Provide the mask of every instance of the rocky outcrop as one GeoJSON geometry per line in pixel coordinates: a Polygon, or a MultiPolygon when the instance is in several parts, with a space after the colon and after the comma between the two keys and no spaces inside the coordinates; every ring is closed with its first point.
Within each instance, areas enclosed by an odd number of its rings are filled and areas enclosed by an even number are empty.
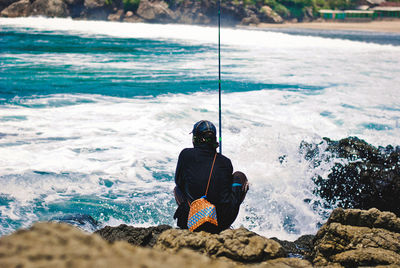
{"type": "Polygon", "coordinates": [[[112,11],[112,7],[107,0],[84,0],[83,5],[84,8],[81,13],[81,16],[87,19],[104,20],[106,20],[112,11]]]}
{"type": "Polygon", "coordinates": [[[147,0],[141,0],[137,10],[136,12],[137,16],[138,16],[147,21],[151,22],[155,21],[160,22],[170,22],[175,20],[176,18],[175,13],[171,10],[169,8],[167,3],[163,1],[151,2],[147,0]]]}
{"type": "Polygon", "coordinates": [[[65,267],[92,267],[105,268],[109,267],[128,268],[134,268],[151,267],[155,268],[184,267],[232,268],[237,266],[236,265],[217,260],[213,260],[204,256],[188,250],[184,250],[172,256],[168,253],[146,248],[135,247],[125,242],[118,242],[111,244],[104,240],[99,235],[85,233],[77,228],[67,224],[59,223],[37,223],[28,230],[20,230],[11,235],[0,238],[0,267],[4,268],[13,267],[29,267],[33,268],[38,267],[44,268],[65,267]]]}
{"type": "Polygon", "coordinates": [[[4,17],[23,17],[28,16],[30,15],[31,5],[29,0],[20,0],[20,1],[12,3],[12,4],[3,10],[1,11],[0,15],[4,17]]]}
{"type": "Polygon", "coordinates": [[[248,266],[254,268],[281,267],[350,267],[386,265],[392,267],[400,267],[400,219],[390,212],[382,212],[376,209],[364,210],[338,208],[333,211],[326,224],[321,227],[311,243],[312,236],[303,236],[294,242],[281,241],[277,242],[258,235],[243,228],[226,230],[218,234],[213,234],[174,229],[165,225],[147,228],[136,228],[124,225],[103,228],[94,234],[88,234],[71,225],[63,223],[37,223],[28,230],[20,230],[11,235],[0,238],[0,267],[143,267],[212,267],[231,268],[248,266]],[[306,259],[292,257],[305,254],[306,259]],[[288,253],[291,258],[283,258],[288,253]],[[295,248],[299,250],[297,255],[295,248]]]}
{"type": "Polygon", "coordinates": [[[129,12],[126,12],[124,17],[123,20],[125,22],[144,22],[144,19],[141,18],[136,15],[131,11],[127,11],[129,12]]]}
{"type": "Polygon", "coordinates": [[[118,10],[116,11],[118,12],[113,13],[108,16],[107,20],[112,21],[122,21],[124,17],[124,10],[120,9],[118,10]]]}
{"type": "Polygon", "coordinates": [[[99,235],[106,240],[112,243],[116,241],[125,241],[133,245],[145,247],[153,247],[155,244],[159,235],[163,232],[167,230],[173,228],[168,225],[161,225],[153,227],[145,228],[136,227],[130,226],[124,225],[126,224],[122,224],[117,227],[113,227],[107,226],[101,229],[94,232],[99,235]]]}
{"type": "Polygon", "coordinates": [[[323,161],[335,161],[337,162],[332,169],[330,174],[325,178],[318,176],[313,179],[316,185],[314,193],[326,200],[330,204],[345,208],[349,208],[368,209],[374,207],[386,211],[391,211],[400,217],[400,173],[400,146],[395,148],[390,145],[386,147],[375,147],[356,137],[351,137],[337,141],[333,141],[325,137],[324,142],[316,146],[304,143],[302,143],[301,148],[306,158],[316,165],[323,161]],[[330,157],[324,159],[320,156],[326,152],[330,152],[330,157]]]}
{"type": "MultiPolygon", "coordinates": [[[[122,0],[28,0],[30,1],[20,0],[17,5],[15,0],[0,0],[0,10],[7,9],[1,16],[15,17],[18,16],[41,15],[51,17],[64,17],[69,16],[76,18],[117,21],[136,22],[173,23],[211,25],[216,25],[218,13],[218,2],[215,0],[183,0],[179,1],[165,0],[139,0],[132,4],[127,4],[122,0]]],[[[260,6],[242,1],[229,1],[227,2],[221,1],[221,24],[224,26],[234,26],[240,24],[244,25],[257,24],[261,22],[282,23],[283,19],[268,6],[260,6]]]]}
{"type": "Polygon", "coordinates": [[[62,0],[36,0],[31,6],[31,14],[29,15],[43,15],[49,17],[68,17],[69,15],[69,11],[66,3],[62,0]]]}
{"type": "Polygon", "coordinates": [[[303,235],[293,242],[284,240],[280,240],[277,238],[270,238],[273,240],[279,243],[282,247],[289,257],[298,257],[303,258],[311,254],[311,253],[313,249],[313,239],[316,237],[313,235],[303,235]]]}
{"type": "Polygon", "coordinates": [[[260,10],[260,15],[261,21],[269,23],[283,23],[283,20],[281,16],[280,16],[275,12],[268,6],[262,6],[260,10]]]}
{"type": "Polygon", "coordinates": [[[333,211],[327,222],[318,232],[314,241],[314,248],[311,255],[314,265],[320,266],[329,265],[341,265],[347,267],[387,265],[400,265],[400,218],[389,212],[382,212],[376,209],[365,210],[349,209],[345,210],[338,208],[333,211]]]}
{"type": "MultiPolygon", "coordinates": [[[[88,234],[69,224],[52,222],[54,223],[37,223],[28,230],[20,230],[11,235],[0,238],[0,267],[4,268],[13,267],[29,267],[33,268],[38,267],[44,268],[63,267],[118,267],[124,268],[126,267],[137,268],[147,267],[152,268],[187,267],[192,268],[196,267],[225,268],[243,267],[243,265],[222,259],[214,259],[184,248],[173,254],[156,249],[144,248],[133,246],[125,242],[121,242],[109,243],[96,234],[88,234]]],[[[293,258],[289,259],[285,258],[277,258],[279,259],[270,260],[251,266],[255,268],[280,267],[310,267],[310,263],[304,260],[293,258]]]]}
{"type": "Polygon", "coordinates": [[[243,228],[241,228],[234,230],[229,229],[217,234],[211,234],[204,232],[196,232],[194,233],[187,230],[183,230],[171,229],[164,232],[159,236],[155,248],[156,248],[172,252],[178,252],[183,249],[191,249],[209,256],[216,257],[225,257],[235,261],[246,263],[253,262],[259,262],[271,259],[282,257],[286,255],[280,244],[272,240],[258,235],[243,228]]]}

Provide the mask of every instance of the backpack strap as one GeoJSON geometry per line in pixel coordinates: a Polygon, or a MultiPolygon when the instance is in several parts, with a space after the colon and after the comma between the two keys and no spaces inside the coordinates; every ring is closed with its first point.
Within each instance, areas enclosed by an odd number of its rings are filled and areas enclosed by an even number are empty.
{"type": "MultiPolygon", "coordinates": [[[[208,191],[211,178],[213,169],[215,162],[217,154],[218,153],[215,153],[211,169],[209,177],[207,186],[206,190],[205,195],[200,198],[206,198],[208,191]]],[[[187,201],[190,208],[191,204],[188,199],[187,201]]]]}
{"type": "Polygon", "coordinates": [[[206,197],[208,192],[210,182],[212,175],[213,169],[215,162],[217,154],[218,153],[215,153],[211,169],[208,182],[205,194],[204,196],[206,197]]]}

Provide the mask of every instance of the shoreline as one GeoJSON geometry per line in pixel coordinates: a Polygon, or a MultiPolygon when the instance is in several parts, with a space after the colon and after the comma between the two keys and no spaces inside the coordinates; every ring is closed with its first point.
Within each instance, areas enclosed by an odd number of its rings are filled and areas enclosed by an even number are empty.
{"type": "MultiPolygon", "coordinates": [[[[359,22],[334,22],[324,21],[302,22],[294,22],[272,23],[263,23],[247,25],[238,25],[231,27],[234,29],[265,30],[270,29],[297,29],[320,30],[333,30],[356,31],[387,33],[400,34],[400,20],[392,20],[388,21],[381,21],[359,22]]],[[[93,20],[82,18],[76,18],[66,17],[75,21],[93,21],[116,22],[111,20],[93,20]]],[[[181,25],[208,26],[214,26],[216,25],[203,24],[192,24],[189,23],[181,25]]],[[[22,16],[20,17],[16,17],[13,19],[20,18],[33,18],[30,16],[26,17],[22,16]]],[[[155,24],[180,24],[182,23],[160,23],[155,24]]],[[[148,22],[140,22],[138,21],[132,23],[148,23],[152,24],[154,23],[148,22]]],[[[127,21],[118,21],[121,23],[127,22],[128,24],[133,22],[127,21]]],[[[0,17],[1,18],[7,19],[7,17],[0,17]]],[[[62,18],[60,17],[53,17],[56,18],[62,18]]]]}
{"type": "MultiPolygon", "coordinates": [[[[276,29],[283,28],[292,29],[303,29],[326,30],[336,30],[359,31],[369,31],[387,33],[400,33],[400,20],[394,20],[392,21],[382,21],[360,22],[303,22],[297,23],[285,22],[281,24],[261,23],[257,25],[253,25],[253,28],[260,29],[265,29],[272,28],[276,29]]],[[[246,26],[242,28],[247,28],[246,26]]]]}

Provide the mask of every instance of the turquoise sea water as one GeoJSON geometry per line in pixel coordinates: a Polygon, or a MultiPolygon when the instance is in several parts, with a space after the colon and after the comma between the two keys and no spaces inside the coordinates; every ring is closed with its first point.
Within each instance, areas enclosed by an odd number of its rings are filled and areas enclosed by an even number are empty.
{"type": "MultiPolygon", "coordinates": [[[[207,119],[218,123],[217,64],[216,27],[119,23],[38,18],[2,19],[0,26],[0,236],[39,220],[64,219],[87,214],[98,222],[98,227],[88,220],[85,228],[91,230],[105,225],[130,224],[144,226],[164,223],[174,225],[172,216],[176,206],[172,195],[174,171],[180,149],[191,146],[190,128],[198,120],[207,119]]],[[[230,29],[222,29],[223,119],[223,153],[231,158],[235,169],[245,171],[251,182],[251,189],[234,226],[243,226],[267,236],[277,236],[284,239],[293,239],[302,234],[315,232],[330,210],[319,205],[321,200],[312,194],[313,185],[310,179],[315,174],[326,175],[333,162],[315,169],[300,155],[299,145],[302,140],[319,143],[322,137],[337,139],[355,135],[375,145],[400,144],[400,63],[400,35],[356,32],[302,31],[283,32],[230,29]],[[285,154],[285,161],[278,161],[285,154]]]]}

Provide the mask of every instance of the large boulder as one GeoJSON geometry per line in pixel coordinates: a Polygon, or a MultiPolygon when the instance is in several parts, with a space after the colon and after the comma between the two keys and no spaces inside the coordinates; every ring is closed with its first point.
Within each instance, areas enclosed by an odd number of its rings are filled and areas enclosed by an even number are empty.
{"type": "MultiPolygon", "coordinates": [[[[176,20],[178,23],[191,24],[208,24],[216,25],[218,16],[217,9],[218,11],[218,1],[214,0],[204,0],[200,1],[188,0],[184,0],[180,1],[169,1],[171,10],[175,12],[176,16],[176,20]]],[[[221,25],[226,26],[233,26],[242,22],[242,24],[257,24],[259,21],[257,15],[258,9],[255,5],[247,4],[246,5],[241,1],[236,2],[234,1],[222,1],[220,6],[221,10],[221,25]]]]}
{"type": "Polygon", "coordinates": [[[281,16],[279,15],[268,6],[264,5],[266,6],[262,6],[260,10],[260,18],[261,22],[274,23],[283,23],[283,20],[281,16]]]}
{"type": "Polygon", "coordinates": [[[112,243],[116,241],[125,241],[133,245],[145,247],[153,247],[155,244],[159,235],[164,231],[173,228],[168,225],[161,225],[153,227],[145,228],[129,226],[122,223],[120,226],[114,227],[107,226],[101,229],[94,232],[99,235],[106,240],[112,243]]]}
{"type": "Polygon", "coordinates": [[[241,22],[242,25],[250,25],[259,24],[260,22],[259,18],[257,17],[258,16],[254,14],[248,17],[243,18],[241,22]]]}
{"type": "Polygon", "coordinates": [[[351,209],[344,210],[339,208],[333,211],[327,222],[318,232],[314,241],[314,248],[311,257],[315,265],[320,266],[338,264],[347,267],[387,265],[400,265],[400,219],[390,212],[382,212],[376,209],[365,210],[351,209]]]}
{"type": "Polygon", "coordinates": [[[84,0],[83,5],[84,8],[81,14],[81,16],[87,18],[87,19],[102,20],[106,20],[112,11],[112,6],[109,1],[105,0],[84,0]]]}
{"type": "Polygon", "coordinates": [[[118,9],[120,10],[116,10],[118,11],[114,13],[109,15],[107,19],[107,20],[112,21],[122,21],[124,17],[124,10],[122,9],[118,9]]]}
{"type": "Polygon", "coordinates": [[[173,11],[169,9],[168,5],[166,2],[162,1],[151,2],[147,0],[141,0],[139,4],[137,11],[136,9],[136,14],[140,17],[147,21],[154,22],[169,22],[174,21],[176,17],[173,11]]]}
{"type": "Polygon", "coordinates": [[[176,22],[184,24],[209,24],[216,20],[212,20],[212,16],[209,16],[210,12],[214,5],[209,1],[196,1],[184,0],[179,2],[175,1],[171,7],[173,9],[176,16],[176,22]]]}
{"type": "Polygon", "coordinates": [[[131,11],[127,11],[124,16],[123,21],[126,22],[136,23],[137,22],[144,22],[144,19],[141,18],[136,15],[131,11]]]}
{"type": "Polygon", "coordinates": [[[29,16],[31,8],[31,4],[29,0],[20,0],[20,1],[12,3],[11,5],[1,11],[0,15],[4,17],[22,17],[29,16]]]}
{"type": "Polygon", "coordinates": [[[62,0],[37,0],[32,4],[31,11],[31,15],[43,15],[49,17],[65,17],[69,16],[69,11],[66,3],[62,0]]]}
{"type": "Polygon", "coordinates": [[[237,229],[229,229],[224,231],[219,234],[212,234],[204,232],[191,232],[187,230],[183,230],[171,229],[163,232],[158,238],[155,248],[166,250],[172,252],[178,252],[183,249],[190,249],[195,250],[209,256],[216,257],[225,257],[235,261],[246,263],[251,262],[258,262],[283,257],[286,255],[279,243],[275,241],[258,235],[244,228],[237,229]]]}
{"type": "Polygon", "coordinates": [[[398,216],[400,216],[400,177],[400,146],[395,147],[389,145],[386,147],[375,147],[356,137],[351,137],[337,141],[333,141],[324,137],[324,142],[316,146],[302,142],[300,149],[304,154],[305,158],[316,166],[323,162],[335,162],[334,166],[327,177],[317,176],[313,178],[316,185],[314,193],[326,200],[328,204],[346,208],[368,209],[375,207],[381,210],[394,212],[398,216]],[[327,152],[332,156],[326,157],[327,152]],[[325,158],[321,156],[325,154],[325,158]]]}
{"type": "Polygon", "coordinates": [[[225,268],[231,268],[236,267],[236,265],[218,260],[213,260],[207,257],[189,250],[185,250],[171,256],[170,254],[156,250],[145,248],[135,247],[125,242],[118,242],[111,244],[95,234],[88,234],[73,226],[62,223],[37,223],[28,230],[20,230],[11,235],[0,238],[0,267],[4,268],[21,267],[39,268],[70,267],[90,267],[105,268],[109,267],[128,268],[139,268],[146,267],[153,268],[186,267],[192,268],[196,267],[225,268]]]}

